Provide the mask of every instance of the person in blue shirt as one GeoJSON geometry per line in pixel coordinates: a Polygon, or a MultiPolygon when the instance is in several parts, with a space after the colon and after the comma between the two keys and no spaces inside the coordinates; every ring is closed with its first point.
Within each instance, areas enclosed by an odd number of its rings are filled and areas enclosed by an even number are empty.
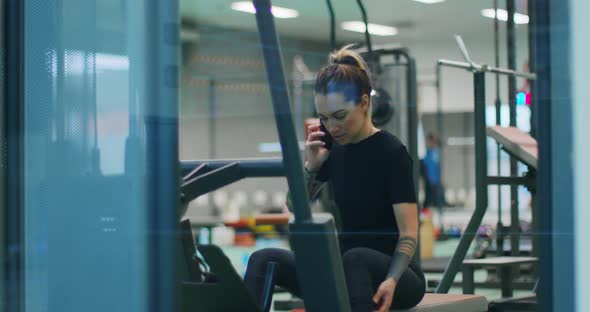
{"type": "Polygon", "coordinates": [[[427,136],[427,149],[426,154],[422,161],[421,171],[425,182],[425,199],[423,205],[424,208],[433,207],[438,207],[449,206],[445,199],[444,192],[444,188],[441,181],[440,146],[439,147],[438,135],[434,133],[429,133],[427,136]]]}

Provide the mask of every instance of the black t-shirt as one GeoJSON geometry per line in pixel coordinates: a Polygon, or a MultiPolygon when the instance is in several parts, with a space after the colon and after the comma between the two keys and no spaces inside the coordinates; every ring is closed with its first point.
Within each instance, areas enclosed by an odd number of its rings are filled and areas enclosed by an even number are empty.
{"type": "Polygon", "coordinates": [[[359,247],[365,247],[373,249],[389,254],[393,254],[399,237],[399,232],[392,205],[400,203],[416,203],[416,198],[414,186],[412,160],[405,147],[394,135],[382,130],[355,144],[334,145],[327,160],[322,166],[317,176],[319,181],[329,181],[333,186],[334,198],[340,212],[341,224],[341,230],[339,234],[340,248],[342,253],[352,248],[359,247]]]}

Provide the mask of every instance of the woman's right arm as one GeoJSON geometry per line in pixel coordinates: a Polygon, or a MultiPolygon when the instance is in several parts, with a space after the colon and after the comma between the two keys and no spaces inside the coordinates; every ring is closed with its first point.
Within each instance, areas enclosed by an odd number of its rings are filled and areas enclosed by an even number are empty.
{"type": "MultiPolygon", "coordinates": [[[[310,201],[316,197],[325,185],[326,181],[321,181],[317,179],[320,170],[325,162],[329,158],[330,151],[325,148],[325,143],[321,139],[325,134],[319,130],[320,126],[319,125],[312,125],[308,126],[308,135],[305,146],[305,153],[307,160],[304,166],[305,172],[305,181],[308,192],[308,197],[310,201]]],[[[287,208],[292,211],[292,202],[289,193],[287,195],[287,208]]]]}
{"type": "MultiPolygon", "coordinates": [[[[316,179],[317,173],[310,173],[305,169],[305,180],[308,192],[309,201],[313,200],[316,197],[326,184],[327,182],[320,181],[316,179]]],[[[288,191],[287,198],[286,207],[289,211],[293,211],[292,200],[288,191]]]]}

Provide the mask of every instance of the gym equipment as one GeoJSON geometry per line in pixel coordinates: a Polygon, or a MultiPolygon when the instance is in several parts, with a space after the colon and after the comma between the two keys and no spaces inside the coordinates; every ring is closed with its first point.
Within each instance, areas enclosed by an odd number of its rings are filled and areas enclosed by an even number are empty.
{"type": "Polygon", "coordinates": [[[388,92],[382,88],[378,88],[374,90],[374,94],[371,96],[372,112],[372,119],[373,123],[377,126],[382,126],[389,122],[394,114],[394,104],[392,103],[392,99],[388,92]]]}
{"type": "MultiPolygon", "coordinates": [[[[487,185],[524,185],[530,188],[534,196],[534,183],[536,164],[536,142],[516,128],[502,128],[497,126],[486,129],[485,106],[485,73],[490,72],[515,77],[520,77],[532,80],[536,79],[536,75],[528,73],[523,73],[512,70],[476,64],[471,59],[460,37],[454,36],[466,62],[460,62],[445,60],[438,60],[438,66],[446,66],[465,69],[473,73],[474,77],[475,135],[476,167],[476,183],[477,187],[476,208],[458,247],[436,290],[437,293],[448,291],[452,281],[475,235],[475,231],[480,225],[487,208],[487,185]],[[487,176],[487,155],[486,132],[491,136],[502,142],[503,149],[527,165],[530,170],[525,177],[495,177],[487,176]]],[[[466,272],[463,284],[465,292],[472,292],[473,286],[472,272],[473,266],[484,263],[499,266],[503,287],[503,295],[511,296],[511,292],[507,284],[512,283],[513,273],[510,267],[523,262],[536,262],[537,258],[532,257],[525,260],[520,257],[503,257],[463,261],[463,267],[466,272]]],[[[512,244],[513,250],[519,246],[512,244]]]]}
{"type": "Polygon", "coordinates": [[[462,267],[463,289],[464,294],[474,294],[474,269],[478,267],[491,266],[497,267],[500,273],[500,281],[502,292],[502,298],[508,298],[513,296],[512,277],[512,273],[511,271],[515,265],[535,263],[539,260],[534,257],[495,257],[492,258],[464,260],[462,267]]]}
{"type": "MultiPolygon", "coordinates": [[[[269,311],[270,306],[266,303],[261,310],[255,301],[249,294],[239,275],[234,270],[229,260],[217,246],[213,245],[207,245],[205,246],[199,246],[198,250],[204,257],[211,267],[212,272],[216,273],[216,282],[202,283],[198,283],[187,281],[182,281],[181,294],[182,300],[180,305],[181,311],[269,311]],[[228,296],[231,289],[231,300],[224,299],[228,296]]],[[[267,287],[269,293],[273,287],[267,287]]],[[[273,271],[272,265],[269,270],[273,271]]]]}

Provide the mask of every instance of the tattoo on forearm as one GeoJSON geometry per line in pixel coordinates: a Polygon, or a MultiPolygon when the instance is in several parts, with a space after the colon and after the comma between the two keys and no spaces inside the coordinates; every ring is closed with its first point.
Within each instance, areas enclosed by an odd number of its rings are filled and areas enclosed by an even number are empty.
{"type": "Polygon", "coordinates": [[[417,240],[413,237],[406,236],[402,236],[399,240],[395,251],[392,260],[389,271],[387,277],[392,277],[397,283],[407,268],[416,249],[417,245],[417,240]]]}
{"type": "Polygon", "coordinates": [[[398,251],[404,253],[409,256],[412,257],[414,254],[416,250],[417,246],[417,242],[416,238],[407,236],[401,236],[399,240],[396,248],[396,252],[398,251]]]}
{"type": "Polygon", "coordinates": [[[316,178],[316,174],[314,173],[310,173],[306,172],[306,181],[308,192],[309,199],[312,200],[314,199],[325,184],[325,182],[319,181],[316,178]]]}
{"type": "MultiPolygon", "coordinates": [[[[316,174],[314,173],[310,173],[306,171],[305,174],[305,181],[307,188],[308,192],[308,196],[310,201],[314,199],[326,184],[325,182],[320,181],[316,180],[316,174]]],[[[293,206],[289,191],[287,194],[287,200],[286,204],[289,210],[292,211],[293,206]]]]}

